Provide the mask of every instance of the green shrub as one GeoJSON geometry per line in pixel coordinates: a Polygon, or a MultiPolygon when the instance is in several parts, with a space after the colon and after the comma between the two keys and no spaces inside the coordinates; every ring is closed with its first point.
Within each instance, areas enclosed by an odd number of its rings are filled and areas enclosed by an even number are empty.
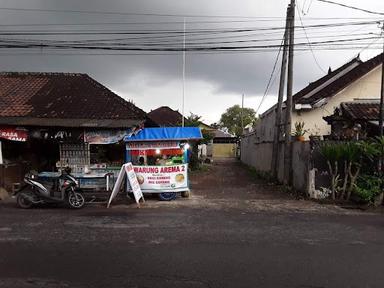
{"type": "Polygon", "coordinates": [[[382,179],[376,176],[368,175],[361,175],[358,179],[354,188],[354,189],[353,193],[361,199],[362,201],[370,203],[374,202],[374,198],[380,194],[381,192],[381,185],[383,181],[382,179]]]}

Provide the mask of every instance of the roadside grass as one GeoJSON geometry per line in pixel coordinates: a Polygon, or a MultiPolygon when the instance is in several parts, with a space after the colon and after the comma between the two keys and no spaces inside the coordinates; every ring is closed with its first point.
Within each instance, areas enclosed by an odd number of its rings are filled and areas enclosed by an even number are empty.
{"type": "Polygon", "coordinates": [[[307,199],[307,196],[303,194],[289,186],[284,185],[278,181],[278,180],[273,177],[272,173],[271,173],[267,171],[260,171],[253,167],[248,165],[241,162],[240,163],[248,172],[255,180],[263,181],[267,183],[266,184],[270,185],[274,185],[282,192],[296,199],[307,199]]]}

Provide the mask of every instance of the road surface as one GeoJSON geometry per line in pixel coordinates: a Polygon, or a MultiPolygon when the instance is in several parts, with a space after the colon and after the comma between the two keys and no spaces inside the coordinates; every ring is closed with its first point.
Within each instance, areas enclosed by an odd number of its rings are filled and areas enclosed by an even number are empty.
{"type": "Polygon", "coordinates": [[[254,180],[242,166],[233,162],[215,164],[208,173],[193,175],[194,195],[191,199],[179,199],[170,203],[149,199],[144,207],[138,209],[131,205],[119,204],[108,210],[103,207],[95,206],[76,211],[57,208],[41,208],[29,210],[16,209],[12,203],[0,204],[0,287],[190,287],[298,287],[302,288],[337,287],[383,287],[384,225],[383,215],[344,210],[333,206],[324,206],[308,201],[295,200],[260,180],[254,180]],[[216,185],[210,182],[216,178],[216,185]]]}

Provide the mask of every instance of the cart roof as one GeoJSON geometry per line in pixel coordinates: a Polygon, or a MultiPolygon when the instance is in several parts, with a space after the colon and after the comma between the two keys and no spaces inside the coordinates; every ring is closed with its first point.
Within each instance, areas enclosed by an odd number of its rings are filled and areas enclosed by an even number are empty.
{"type": "Polygon", "coordinates": [[[125,136],[124,139],[125,142],[138,141],[145,141],[178,140],[195,140],[202,139],[201,129],[197,127],[162,127],[160,128],[145,128],[138,132],[137,134],[129,136],[125,136]]]}

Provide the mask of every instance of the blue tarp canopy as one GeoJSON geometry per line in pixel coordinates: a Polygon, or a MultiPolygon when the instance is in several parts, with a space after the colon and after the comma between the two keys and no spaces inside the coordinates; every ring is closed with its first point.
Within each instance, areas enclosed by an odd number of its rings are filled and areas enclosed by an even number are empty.
{"type": "Polygon", "coordinates": [[[138,141],[145,141],[178,140],[195,140],[202,139],[201,129],[197,127],[162,127],[160,128],[145,128],[140,131],[135,135],[125,136],[124,139],[125,142],[138,141]]]}

